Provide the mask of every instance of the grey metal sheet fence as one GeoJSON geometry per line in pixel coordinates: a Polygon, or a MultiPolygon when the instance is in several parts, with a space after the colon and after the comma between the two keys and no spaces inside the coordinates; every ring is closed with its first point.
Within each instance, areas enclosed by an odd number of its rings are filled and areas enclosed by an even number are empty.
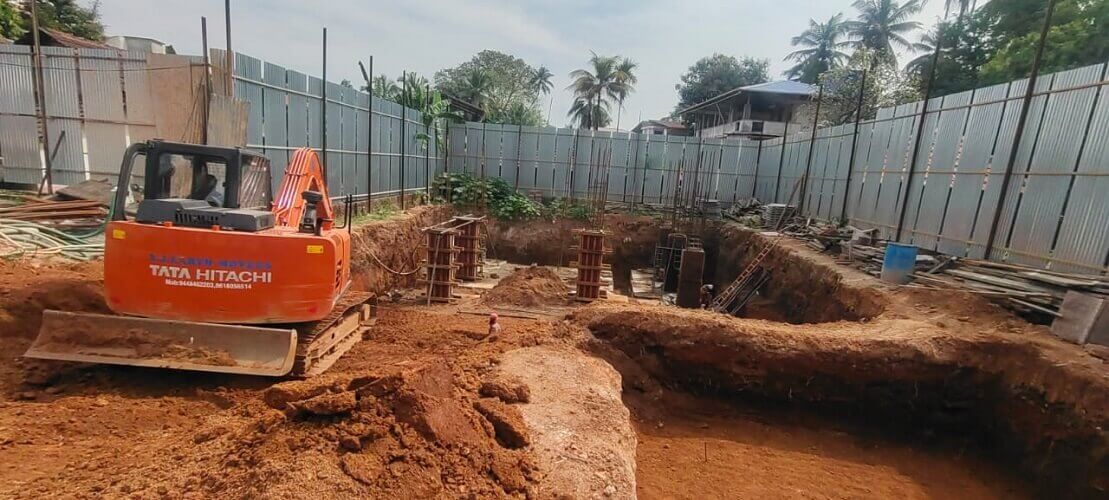
{"type": "MultiPolygon", "coordinates": [[[[327,81],[326,128],[326,167],[329,192],[334,197],[349,195],[365,196],[368,188],[376,196],[397,194],[403,188],[408,191],[424,191],[437,175],[445,170],[446,156],[439,151],[437,134],[433,127],[425,127],[421,112],[378,97],[371,99],[367,93],[327,81]]],[[[323,82],[317,78],[236,52],[233,75],[235,97],[250,104],[246,146],[264,153],[272,161],[274,187],[280,184],[291,151],[306,146],[322,153],[323,82]]],[[[212,64],[221,64],[225,59],[223,50],[212,49],[212,64]]]]}
{"type": "MultiPolygon", "coordinates": [[[[106,49],[75,49],[43,46],[43,72],[49,135],[45,140],[51,150],[53,179],[56,184],[73,184],[92,178],[106,178],[115,183],[123,152],[130,143],[152,138],[156,132],[150,85],[145,54],[106,49]]],[[[0,45],[0,135],[0,180],[10,183],[36,185],[43,181],[46,159],[42,149],[35,99],[32,52],[30,46],[0,45]]]]}
{"type": "Polygon", "coordinates": [[[1040,77],[1006,198],[999,201],[1004,172],[1012,148],[1027,81],[1016,81],[933,99],[922,121],[920,101],[879,110],[874,120],[817,130],[810,161],[811,130],[765,141],[707,139],[484,124],[462,124],[451,128],[451,169],[514,179],[515,170],[479,170],[480,165],[534,164],[534,175],[522,176],[519,187],[551,197],[581,197],[587,193],[589,167],[599,144],[612,144],[609,200],[667,206],[692,203],[691,190],[696,185],[702,198],[718,199],[724,206],[754,197],[764,202],[786,203],[800,178],[807,178],[803,191],[798,186],[793,201],[807,215],[824,219],[847,219],[853,226],[877,229],[882,237],[899,240],[959,257],[984,258],[994,214],[1001,210],[990,259],[1065,271],[1106,274],[1109,270],[1109,89],[1106,85],[1107,65],[1095,65],[1040,77]],[[919,128],[921,135],[915,165],[910,166],[919,128]]]}

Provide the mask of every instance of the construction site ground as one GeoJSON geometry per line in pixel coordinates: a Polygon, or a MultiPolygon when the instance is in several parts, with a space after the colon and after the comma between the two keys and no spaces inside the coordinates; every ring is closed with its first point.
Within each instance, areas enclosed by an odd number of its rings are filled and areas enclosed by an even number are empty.
{"type": "MultiPolygon", "coordinates": [[[[550,497],[675,498],[1023,498],[1053,491],[1063,497],[1095,496],[1109,488],[1106,425],[1109,414],[1109,372],[1099,354],[1053,339],[1044,327],[1032,326],[975,296],[891,288],[799,245],[785,244],[768,259],[793,270],[778,276],[761,316],[787,321],[731,318],[705,311],[683,310],[617,295],[590,305],[543,300],[525,306],[492,304],[481,296],[490,286],[460,287],[458,302],[428,307],[411,271],[418,263],[419,229],[447,216],[442,208],[423,208],[355,229],[355,286],[381,294],[377,323],[366,337],[325,375],[305,381],[37,361],[20,358],[38,330],[42,309],[105,312],[101,264],[28,259],[0,263],[0,496],[4,498],[81,497],[148,498],[550,497]],[[502,331],[489,336],[487,312],[499,311],[502,331]]],[[[571,260],[553,244],[567,225],[530,223],[531,231],[507,224],[490,227],[490,252],[524,267],[571,260]]],[[[646,268],[658,225],[646,217],[619,216],[611,223],[615,288],[625,289],[623,269],[646,268]]],[[[767,241],[753,232],[729,226],[705,242],[718,247],[712,272],[721,281],[735,276],[752,248],[767,241]]]]}

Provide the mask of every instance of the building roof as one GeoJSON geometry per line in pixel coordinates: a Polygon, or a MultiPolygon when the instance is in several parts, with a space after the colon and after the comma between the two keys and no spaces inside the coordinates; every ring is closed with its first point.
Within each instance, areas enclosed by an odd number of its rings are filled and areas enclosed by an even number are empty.
{"type": "Polygon", "coordinates": [[[636,131],[648,126],[657,126],[673,130],[684,130],[688,128],[685,124],[679,122],[666,119],[660,120],[645,120],[636,125],[631,131],[636,131]]]}
{"type": "Polygon", "coordinates": [[[784,80],[770,82],[735,88],[700,103],[688,107],[679,111],[679,115],[696,110],[709,105],[723,101],[744,93],[755,93],[774,94],[793,97],[810,97],[817,93],[817,87],[801,82],[784,80]]]}
{"type": "MultiPolygon", "coordinates": [[[[39,28],[41,44],[47,46],[53,46],[75,48],[115,49],[109,45],[60,31],[47,28],[39,28]]],[[[23,45],[33,45],[33,32],[28,31],[16,42],[23,45]]]]}

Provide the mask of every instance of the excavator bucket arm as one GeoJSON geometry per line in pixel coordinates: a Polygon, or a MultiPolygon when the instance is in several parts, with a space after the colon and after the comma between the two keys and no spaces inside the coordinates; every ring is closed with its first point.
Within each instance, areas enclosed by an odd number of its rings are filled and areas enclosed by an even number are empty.
{"type": "Polygon", "coordinates": [[[301,148],[296,150],[286,169],[274,203],[273,211],[278,226],[297,227],[303,216],[307,204],[302,195],[305,191],[314,191],[322,194],[322,200],[317,206],[317,214],[324,222],[324,230],[330,229],[334,217],[334,213],[328,193],[321,164],[318,155],[310,148],[301,148]]]}

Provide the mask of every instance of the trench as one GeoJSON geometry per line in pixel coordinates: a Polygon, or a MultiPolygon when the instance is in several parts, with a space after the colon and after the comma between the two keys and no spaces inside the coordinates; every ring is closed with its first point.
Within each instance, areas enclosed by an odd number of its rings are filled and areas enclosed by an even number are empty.
{"type": "MultiPolygon", "coordinates": [[[[737,340],[706,333],[706,329],[721,328],[713,316],[645,302],[651,313],[634,303],[615,313],[580,310],[572,316],[598,339],[593,352],[611,363],[624,376],[624,399],[633,416],[638,434],[639,493],[646,497],[774,496],[791,488],[817,496],[1022,498],[1050,493],[1075,498],[1095,496],[1106,487],[1105,443],[1097,419],[1046,397],[1044,389],[1007,375],[1014,370],[1051,371],[1034,347],[1006,342],[940,338],[951,350],[935,360],[926,352],[898,348],[897,342],[880,339],[879,326],[902,314],[886,314],[893,306],[893,289],[874,283],[834,265],[831,258],[801,256],[784,243],[764,258],[767,281],[737,317],[759,320],[755,333],[737,340]],[[821,346],[824,330],[835,330],[844,345],[821,346]],[[785,336],[770,344],[759,338],[763,329],[785,336]]],[[[518,264],[565,265],[574,225],[504,225],[491,229],[492,255],[518,264]]],[[[728,226],[711,226],[697,232],[705,252],[703,280],[720,290],[736,278],[768,241],[755,232],[728,226]]],[[[618,217],[608,228],[614,286],[629,295],[631,270],[652,267],[656,244],[665,244],[667,232],[658,223],[618,217]]]]}

